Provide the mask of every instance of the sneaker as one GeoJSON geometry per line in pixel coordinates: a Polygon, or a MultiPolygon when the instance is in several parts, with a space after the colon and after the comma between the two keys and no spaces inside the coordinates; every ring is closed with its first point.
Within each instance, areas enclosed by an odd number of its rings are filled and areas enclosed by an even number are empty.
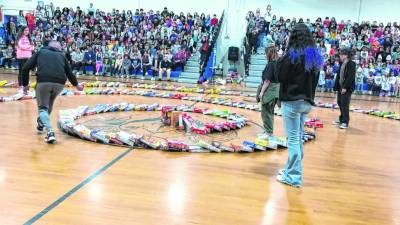
{"type": "Polygon", "coordinates": [[[302,186],[298,185],[295,185],[288,182],[284,179],[282,175],[277,175],[276,178],[277,181],[283,184],[284,184],[294,187],[299,188],[302,186]]]}
{"type": "Polygon", "coordinates": [[[42,134],[44,130],[44,125],[38,116],[37,121],[36,131],[38,134],[42,134]]]}
{"type": "Polygon", "coordinates": [[[284,174],[285,170],[286,169],[281,169],[278,171],[278,175],[282,176],[284,174]]]}
{"type": "Polygon", "coordinates": [[[264,140],[268,140],[270,135],[271,134],[269,134],[265,132],[262,133],[258,135],[258,139],[264,140]]]}
{"type": "Polygon", "coordinates": [[[341,124],[340,121],[332,121],[333,126],[334,125],[338,125],[341,124]]]}
{"type": "Polygon", "coordinates": [[[348,124],[345,123],[341,123],[339,127],[341,129],[347,129],[348,128],[348,124]]]}
{"type": "Polygon", "coordinates": [[[279,182],[286,184],[286,182],[283,177],[283,174],[279,174],[276,176],[276,180],[279,182]]]}
{"type": "Polygon", "coordinates": [[[49,131],[47,134],[47,136],[45,138],[45,142],[49,144],[52,144],[56,142],[56,140],[55,135],[53,131],[49,131]]]}

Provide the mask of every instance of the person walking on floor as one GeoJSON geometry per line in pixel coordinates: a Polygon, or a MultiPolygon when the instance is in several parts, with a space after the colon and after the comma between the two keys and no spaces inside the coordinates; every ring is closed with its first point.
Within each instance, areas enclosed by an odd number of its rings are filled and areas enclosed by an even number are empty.
{"type": "Polygon", "coordinates": [[[259,87],[257,93],[257,101],[261,103],[261,114],[263,122],[264,132],[258,136],[261,139],[268,139],[268,137],[273,135],[274,121],[274,112],[275,106],[278,100],[279,94],[279,84],[276,79],[275,72],[276,61],[278,58],[278,52],[276,46],[273,44],[265,48],[266,56],[268,63],[265,68],[262,75],[262,83],[259,87]]]}
{"type": "Polygon", "coordinates": [[[36,96],[38,108],[38,114],[36,131],[40,134],[46,129],[47,135],[44,142],[50,143],[54,143],[56,140],[54,132],[50,121],[50,117],[55,99],[63,89],[67,79],[71,82],[71,84],[77,88],[77,90],[82,91],[83,87],[78,82],[76,78],[73,74],[69,64],[63,52],[62,52],[60,43],[56,41],[50,41],[47,47],[43,47],[40,51],[34,54],[25,64],[22,68],[22,82],[25,94],[29,89],[29,71],[37,67],[37,77],[36,96]]]}
{"type": "Polygon", "coordinates": [[[32,55],[32,51],[34,50],[34,46],[32,41],[30,35],[28,27],[22,26],[19,31],[16,41],[16,57],[18,64],[19,69],[18,80],[18,84],[20,88],[20,92],[22,92],[22,69],[24,65],[27,61],[32,55]]]}
{"type": "Polygon", "coordinates": [[[350,117],[349,111],[351,96],[355,88],[355,84],[356,64],[355,62],[351,60],[352,56],[352,52],[351,49],[344,49],[340,51],[340,58],[341,64],[338,70],[339,72],[335,80],[334,91],[337,92],[337,103],[340,109],[340,115],[338,121],[333,121],[333,125],[339,125],[339,128],[343,129],[347,129],[349,125],[350,117]]]}
{"type": "Polygon", "coordinates": [[[312,34],[306,25],[302,23],[297,23],[291,32],[287,47],[287,52],[276,62],[276,68],[277,78],[280,84],[279,99],[281,103],[282,107],[283,122],[285,131],[287,137],[288,155],[288,159],[286,164],[282,170],[280,170],[276,178],[279,182],[296,187],[302,187],[302,170],[303,148],[302,138],[304,131],[304,123],[307,116],[314,104],[315,92],[318,82],[319,72],[323,65],[323,58],[316,45],[312,34]]]}

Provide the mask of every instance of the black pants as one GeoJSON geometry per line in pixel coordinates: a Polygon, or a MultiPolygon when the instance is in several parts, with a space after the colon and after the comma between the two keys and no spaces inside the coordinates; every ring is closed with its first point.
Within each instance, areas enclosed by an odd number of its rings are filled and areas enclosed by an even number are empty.
{"type": "Polygon", "coordinates": [[[172,67],[172,70],[175,70],[179,67],[181,67],[183,70],[184,64],[183,62],[175,62],[172,67]]]}
{"type": "Polygon", "coordinates": [[[147,75],[145,74],[149,72],[147,71],[151,69],[151,65],[144,65],[143,63],[142,68],[143,76],[147,75]]]}
{"type": "Polygon", "coordinates": [[[82,62],[73,62],[72,65],[72,71],[77,70],[79,72],[80,72],[83,66],[82,67],[82,62]]]}
{"type": "Polygon", "coordinates": [[[352,92],[348,90],[347,90],[345,94],[343,94],[339,91],[338,90],[337,99],[337,103],[339,106],[340,110],[340,114],[339,119],[340,123],[344,123],[348,125],[350,120],[349,112],[349,108],[351,99],[352,92]]]}
{"type": "Polygon", "coordinates": [[[26,58],[24,59],[17,59],[18,63],[19,70],[18,79],[18,85],[21,86],[22,86],[22,68],[25,63],[26,63],[28,59],[26,58]]]}
{"type": "Polygon", "coordinates": [[[10,69],[12,66],[13,59],[11,58],[5,58],[3,62],[4,62],[4,66],[6,66],[7,65],[10,69]]]}

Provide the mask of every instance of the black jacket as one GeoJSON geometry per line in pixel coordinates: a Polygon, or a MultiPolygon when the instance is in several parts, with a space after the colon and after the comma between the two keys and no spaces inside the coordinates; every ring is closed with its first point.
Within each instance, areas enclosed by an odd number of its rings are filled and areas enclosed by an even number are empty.
{"type": "Polygon", "coordinates": [[[342,64],[338,69],[338,70],[335,81],[334,90],[335,91],[340,91],[341,89],[345,89],[351,91],[349,92],[353,92],[355,88],[355,80],[356,68],[356,64],[354,61],[350,60],[347,64],[344,71],[344,80],[343,87],[340,86],[340,72],[342,64]]]}
{"type": "Polygon", "coordinates": [[[37,82],[40,83],[46,82],[57,83],[64,85],[67,79],[71,82],[72,85],[77,86],[78,84],[76,77],[72,73],[70,66],[63,52],[51,47],[43,47],[40,51],[34,54],[24,65],[22,69],[22,85],[26,87],[29,83],[29,71],[37,67],[37,82]]]}
{"type": "Polygon", "coordinates": [[[279,100],[282,101],[292,101],[303,100],[307,101],[314,106],[315,91],[318,81],[319,71],[316,70],[308,71],[305,70],[304,61],[304,55],[302,59],[303,63],[299,63],[293,64],[290,61],[289,56],[290,55],[286,54],[278,60],[276,66],[276,74],[277,78],[280,83],[279,100]]]}

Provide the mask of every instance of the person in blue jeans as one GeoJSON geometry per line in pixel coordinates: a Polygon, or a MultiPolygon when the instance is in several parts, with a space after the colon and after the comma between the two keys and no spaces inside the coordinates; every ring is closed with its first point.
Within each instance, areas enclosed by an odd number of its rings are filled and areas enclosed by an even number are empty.
{"type": "Polygon", "coordinates": [[[279,99],[281,102],[284,127],[287,138],[288,152],[288,159],[286,164],[282,170],[280,170],[276,178],[279,182],[296,187],[302,187],[302,170],[303,148],[302,138],[305,120],[314,103],[315,92],[318,82],[319,72],[323,64],[323,58],[316,46],[313,36],[305,24],[299,22],[291,32],[288,44],[287,52],[277,61],[276,68],[276,75],[280,85],[279,99]]]}

